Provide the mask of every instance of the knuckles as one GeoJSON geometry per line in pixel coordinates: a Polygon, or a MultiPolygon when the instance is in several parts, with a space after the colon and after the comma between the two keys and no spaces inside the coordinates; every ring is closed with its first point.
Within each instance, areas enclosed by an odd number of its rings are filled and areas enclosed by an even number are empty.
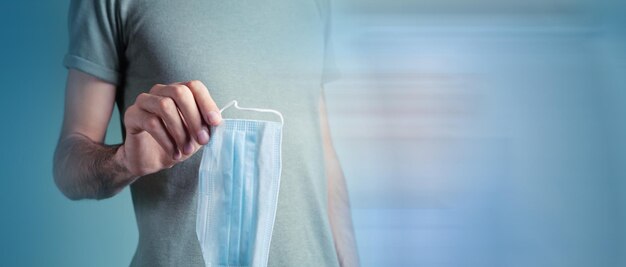
{"type": "Polygon", "coordinates": [[[138,95],[135,100],[135,103],[139,103],[145,101],[146,101],[146,100],[149,95],[149,94],[146,93],[142,93],[138,95]]]}
{"type": "Polygon", "coordinates": [[[150,90],[149,92],[152,93],[159,88],[164,86],[166,85],[160,84],[155,84],[150,90]]]}
{"type": "Polygon", "coordinates": [[[127,122],[129,121],[136,108],[136,106],[134,105],[130,105],[132,106],[128,107],[124,114],[124,121],[127,122]]]}
{"type": "Polygon", "coordinates": [[[160,99],[158,104],[160,110],[165,111],[171,110],[175,108],[176,108],[175,105],[174,101],[170,98],[168,97],[164,97],[160,99]]]}
{"type": "Polygon", "coordinates": [[[161,127],[161,122],[159,118],[152,116],[144,121],[144,128],[147,130],[153,131],[161,127]]]}
{"type": "Polygon", "coordinates": [[[187,83],[190,88],[200,88],[204,87],[204,85],[201,81],[197,80],[192,80],[187,83]]]}
{"type": "Polygon", "coordinates": [[[172,85],[170,89],[172,94],[173,98],[178,99],[184,99],[190,95],[190,90],[187,86],[183,85],[172,85]]]}

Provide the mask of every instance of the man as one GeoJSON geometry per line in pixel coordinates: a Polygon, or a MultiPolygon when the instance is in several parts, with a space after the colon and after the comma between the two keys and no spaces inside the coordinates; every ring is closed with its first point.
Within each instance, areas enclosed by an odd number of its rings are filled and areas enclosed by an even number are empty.
{"type": "Polygon", "coordinates": [[[57,186],[70,199],[112,197],[126,186],[130,186],[139,230],[139,243],[131,265],[138,266],[200,266],[204,264],[195,232],[196,198],[200,149],[210,141],[209,127],[220,124],[222,119],[218,106],[236,98],[244,106],[269,108],[281,111],[285,118],[282,155],[283,166],[278,207],[269,256],[269,266],[357,266],[358,262],[350,216],[346,185],[330,139],[321,85],[333,78],[328,42],[329,3],[322,0],[223,1],[109,0],[76,0],[71,3],[69,19],[70,31],[70,46],[64,62],[69,69],[63,127],[55,155],[54,174],[57,186]],[[123,115],[124,144],[110,146],[102,144],[115,102],[123,115]]]}

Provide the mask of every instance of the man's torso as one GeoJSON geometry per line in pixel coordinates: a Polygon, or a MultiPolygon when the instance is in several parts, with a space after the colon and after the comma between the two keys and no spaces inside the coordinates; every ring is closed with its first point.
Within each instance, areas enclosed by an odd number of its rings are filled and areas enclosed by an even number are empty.
{"type": "MultiPolygon", "coordinates": [[[[326,3],[313,0],[303,1],[283,0],[261,1],[146,1],[120,1],[124,52],[121,71],[123,75],[118,102],[122,112],[133,103],[137,95],[148,90],[156,83],[167,83],[197,79],[206,84],[217,104],[221,106],[234,99],[244,106],[276,109],[284,114],[283,167],[278,207],[270,251],[270,266],[337,266],[337,261],[326,211],[327,196],[319,126],[318,107],[324,63],[326,3]]],[[[201,150],[190,159],[169,169],[139,179],[131,187],[139,231],[139,243],[132,265],[153,266],[184,266],[203,265],[202,258],[195,232],[197,179],[201,153],[201,150]]],[[[228,111],[223,114],[225,118],[248,118],[274,120],[271,116],[266,117],[228,111]]]]}

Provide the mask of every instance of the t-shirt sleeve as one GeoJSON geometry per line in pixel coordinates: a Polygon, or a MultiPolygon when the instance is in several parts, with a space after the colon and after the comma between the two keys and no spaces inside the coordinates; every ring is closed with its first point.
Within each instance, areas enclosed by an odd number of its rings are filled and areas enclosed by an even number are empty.
{"type": "Polygon", "coordinates": [[[63,63],[65,67],[76,69],[94,76],[112,84],[119,85],[121,78],[122,59],[124,48],[124,44],[122,36],[122,20],[120,14],[119,6],[115,0],[72,0],[70,6],[68,18],[69,40],[69,48],[63,63]]]}
{"type": "Polygon", "coordinates": [[[325,40],[324,55],[324,68],[322,78],[322,85],[339,79],[341,75],[336,63],[332,37],[332,24],[331,22],[332,18],[331,11],[331,7],[330,1],[328,1],[325,19],[325,31],[324,35],[325,40]]]}

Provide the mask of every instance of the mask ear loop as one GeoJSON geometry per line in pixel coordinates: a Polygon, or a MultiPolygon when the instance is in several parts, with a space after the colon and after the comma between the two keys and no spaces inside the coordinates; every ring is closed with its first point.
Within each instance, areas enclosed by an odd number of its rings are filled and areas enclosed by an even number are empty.
{"type": "Polygon", "coordinates": [[[237,100],[233,100],[222,108],[221,110],[220,108],[220,114],[229,107],[234,106],[236,109],[248,111],[255,111],[259,112],[272,113],[278,116],[279,116],[281,122],[284,126],[284,119],[282,114],[278,111],[270,109],[254,108],[250,108],[240,107],[237,100]]]}

